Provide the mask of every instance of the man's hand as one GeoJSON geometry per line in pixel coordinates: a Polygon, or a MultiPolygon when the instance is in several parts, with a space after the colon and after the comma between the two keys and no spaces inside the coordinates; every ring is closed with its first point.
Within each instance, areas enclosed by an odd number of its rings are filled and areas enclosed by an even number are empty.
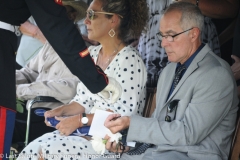
{"type": "Polygon", "coordinates": [[[112,152],[117,153],[118,152],[119,153],[126,152],[131,148],[127,146],[126,146],[123,148],[122,144],[121,146],[114,141],[115,142],[111,142],[110,139],[110,137],[106,135],[104,139],[108,141],[107,142],[105,146],[106,149],[112,152]]]}
{"type": "Polygon", "coordinates": [[[56,125],[56,129],[61,133],[59,134],[67,136],[74,132],[78,127],[79,129],[79,115],[74,115],[76,116],[64,117],[55,117],[55,119],[61,121],[56,125]]]}
{"type": "Polygon", "coordinates": [[[235,80],[239,80],[240,78],[240,58],[234,55],[231,55],[232,59],[236,62],[231,66],[231,69],[233,72],[235,79],[235,80]]]}
{"type": "Polygon", "coordinates": [[[130,117],[126,116],[120,117],[122,115],[118,114],[112,114],[108,116],[104,123],[105,127],[107,127],[111,132],[115,134],[116,133],[129,127],[130,123],[130,117]]]}
{"type": "Polygon", "coordinates": [[[23,34],[33,37],[36,32],[37,32],[38,29],[39,28],[28,21],[24,22],[26,23],[21,24],[20,28],[19,29],[22,33],[23,34]]]}
{"type": "Polygon", "coordinates": [[[21,24],[20,28],[18,29],[24,34],[30,36],[37,39],[43,43],[43,45],[46,41],[46,39],[38,27],[28,21],[24,22],[26,23],[21,24]]]}
{"type": "Polygon", "coordinates": [[[110,97],[110,93],[108,92],[112,92],[112,94],[111,103],[115,103],[118,100],[122,93],[122,88],[120,84],[113,78],[112,77],[108,77],[109,81],[109,84],[99,93],[106,99],[108,99],[110,97]]]}

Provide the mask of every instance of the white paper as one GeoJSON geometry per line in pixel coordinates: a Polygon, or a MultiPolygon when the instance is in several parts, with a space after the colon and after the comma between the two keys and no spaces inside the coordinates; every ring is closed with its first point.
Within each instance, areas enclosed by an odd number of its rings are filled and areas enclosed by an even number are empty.
{"type": "MultiPolygon", "coordinates": [[[[104,125],[104,123],[107,117],[111,114],[112,114],[114,113],[102,110],[96,109],[96,111],[95,111],[91,126],[90,127],[89,133],[88,134],[93,136],[97,136],[101,138],[104,138],[106,135],[108,130],[104,125]]],[[[127,145],[133,147],[135,146],[136,142],[127,142],[127,145]]]]}
{"type": "Polygon", "coordinates": [[[137,142],[127,142],[127,146],[134,147],[135,147],[136,143],[137,142]]]}
{"type": "Polygon", "coordinates": [[[94,114],[94,118],[93,118],[91,126],[88,134],[94,136],[94,135],[100,137],[100,138],[104,138],[107,133],[107,129],[108,130],[104,125],[104,123],[106,119],[109,116],[107,115],[113,114],[112,112],[108,112],[103,110],[96,109],[95,113],[94,114]]]}

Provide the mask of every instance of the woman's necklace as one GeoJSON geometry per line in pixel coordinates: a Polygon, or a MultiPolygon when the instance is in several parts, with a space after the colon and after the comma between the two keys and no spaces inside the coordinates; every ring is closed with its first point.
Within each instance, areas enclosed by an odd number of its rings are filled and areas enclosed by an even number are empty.
{"type": "Polygon", "coordinates": [[[102,50],[100,50],[97,61],[97,65],[100,66],[101,69],[104,70],[107,68],[107,67],[111,62],[114,58],[115,56],[118,52],[119,47],[121,43],[119,43],[118,47],[114,50],[112,54],[107,58],[107,61],[106,58],[104,59],[102,50]]]}
{"type": "Polygon", "coordinates": [[[107,68],[107,67],[111,62],[117,53],[118,50],[116,48],[111,55],[107,58],[107,60],[103,58],[103,55],[102,51],[100,51],[98,56],[97,65],[100,66],[101,69],[104,70],[107,68]]]}

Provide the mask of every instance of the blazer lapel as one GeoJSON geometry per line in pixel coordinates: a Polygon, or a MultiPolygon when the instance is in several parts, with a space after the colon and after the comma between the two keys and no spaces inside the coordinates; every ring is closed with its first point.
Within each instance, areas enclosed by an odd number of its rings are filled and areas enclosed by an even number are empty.
{"type": "Polygon", "coordinates": [[[162,82],[158,84],[157,91],[157,97],[156,102],[157,100],[157,106],[154,112],[154,115],[152,115],[156,118],[163,117],[166,113],[165,107],[166,107],[169,102],[171,102],[177,92],[178,92],[182,85],[191,74],[198,69],[199,65],[197,64],[201,61],[202,61],[206,54],[211,50],[207,44],[203,47],[203,48],[193,60],[192,62],[186,71],[184,75],[181,79],[176,87],[168,99],[167,98],[168,95],[173,82],[174,77],[177,63],[171,63],[167,65],[167,66],[164,70],[166,69],[166,73],[165,71],[163,75],[160,75],[161,80],[159,81],[162,82]]]}
{"type": "Polygon", "coordinates": [[[157,106],[154,112],[154,117],[159,117],[160,113],[162,109],[165,105],[166,99],[167,101],[168,94],[172,85],[172,82],[174,78],[175,72],[176,67],[177,63],[169,63],[164,70],[164,73],[161,73],[159,77],[161,79],[158,82],[156,98],[157,106]],[[160,102],[162,103],[159,103],[160,102]]]}
{"type": "Polygon", "coordinates": [[[172,100],[172,99],[174,96],[178,91],[187,78],[199,67],[198,63],[203,60],[206,54],[211,50],[208,45],[207,43],[203,48],[196,56],[193,60],[183,76],[174,90],[168,99],[167,102],[172,100]]]}

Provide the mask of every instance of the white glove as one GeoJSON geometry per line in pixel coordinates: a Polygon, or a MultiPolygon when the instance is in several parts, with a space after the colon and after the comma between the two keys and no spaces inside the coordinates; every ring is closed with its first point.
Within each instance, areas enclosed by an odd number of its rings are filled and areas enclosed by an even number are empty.
{"type": "Polygon", "coordinates": [[[111,103],[112,104],[116,102],[118,100],[122,93],[122,88],[120,84],[113,78],[112,77],[108,77],[109,83],[100,93],[105,99],[108,99],[110,96],[110,92],[109,94],[110,90],[112,92],[112,96],[110,101],[111,103]]]}

